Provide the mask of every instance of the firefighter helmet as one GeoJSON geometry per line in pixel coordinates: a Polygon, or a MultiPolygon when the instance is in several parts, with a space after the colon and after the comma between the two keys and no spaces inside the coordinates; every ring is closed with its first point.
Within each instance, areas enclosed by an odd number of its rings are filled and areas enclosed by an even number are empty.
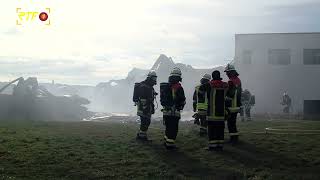
{"type": "Polygon", "coordinates": [[[157,77],[156,72],[152,70],[153,71],[150,71],[147,75],[147,77],[157,77]]]}
{"type": "Polygon", "coordinates": [[[216,71],[213,71],[212,75],[212,79],[215,80],[222,80],[221,75],[220,77],[220,72],[218,70],[214,70],[216,71]]]}
{"type": "Polygon", "coordinates": [[[235,69],[234,65],[230,64],[226,64],[228,65],[226,66],[224,72],[235,71],[235,69]]]}
{"type": "Polygon", "coordinates": [[[211,80],[211,75],[209,74],[204,74],[202,78],[202,79],[211,80]]]}
{"type": "Polygon", "coordinates": [[[171,71],[170,76],[176,76],[181,77],[182,73],[180,69],[176,67],[171,71]]]}

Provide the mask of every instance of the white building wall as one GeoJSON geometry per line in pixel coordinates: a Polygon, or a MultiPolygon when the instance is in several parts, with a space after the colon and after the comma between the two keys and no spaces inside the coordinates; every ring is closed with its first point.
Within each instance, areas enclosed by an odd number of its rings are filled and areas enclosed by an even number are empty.
{"type": "Polygon", "coordinates": [[[320,33],[291,33],[275,34],[271,33],[269,34],[243,34],[235,35],[235,64],[239,71],[240,76],[243,85],[243,89],[249,89],[256,97],[256,105],[253,110],[259,113],[280,113],[282,110],[280,103],[283,92],[286,90],[293,100],[293,109],[295,113],[303,113],[303,100],[320,100],[320,65],[304,65],[303,60],[303,49],[320,49],[320,33]],[[269,49],[290,49],[291,63],[288,65],[273,65],[268,63],[268,53],[269,49]],[[242,64],[242,53],[246,50],[252,51],[251,64],[242,64]]]}

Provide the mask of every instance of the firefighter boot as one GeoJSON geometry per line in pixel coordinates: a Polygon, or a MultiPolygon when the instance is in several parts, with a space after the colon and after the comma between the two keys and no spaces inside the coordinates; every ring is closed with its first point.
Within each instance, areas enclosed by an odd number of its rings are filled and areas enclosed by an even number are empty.
{"type": "Polygon", "coordinates": [[[144,141],[148,141],[148,138],[146,132],[141,131],[137,133],[136,139],[139,140],[144,141]]]}
{"type": "Polygon", "coordinates": [[[214,147],[207,147],[206,150],[210,151],[214,151],[219,152],[223,151],[223,146],[218,146],[214,147]]]}
{"type": "Polygon", "coordinates": [[[236,145],[237,144],[239,140],[238,136],[230,136],[230,140],[229,143],[233,144],[231,145],[236,145]]]}
{"type": "Polygon", "coordinates": [[[244,122],[245,120],[244,116],[241,116],[241,121],[244,122]]]}
{"type": "Polygon", "coordinates": [[[200,127],[200,129],[199,133],[200,137],[203,137],[207,135],[207,128],[205,127],[200,127]]]}
{"type": "Polygon", "coordinates": [[[219,143],[217,147],[217,151],[223,151],[223,143],[219,143]]]}

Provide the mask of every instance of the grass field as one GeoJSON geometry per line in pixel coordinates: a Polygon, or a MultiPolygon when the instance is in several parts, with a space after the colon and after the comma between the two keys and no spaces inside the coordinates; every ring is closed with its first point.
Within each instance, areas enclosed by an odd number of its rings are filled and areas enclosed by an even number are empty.
{"type": "Polygon", "coordinates": [[[11,122],[0,122],[0,179],[201,179],[250,179],[254,180],[265,179],[320,179],[320,135],[282,134],[265,134],[252,132],[263,132],[265,127],[273,127],[299,129],[320,129],[320,121],[303,121],[276,120],[268,121],[239,122],[239,128],[242,132],[240,144],[234,147],[226,143],[224,152],[209,152],[203,149],[208,145],[206,138],[198,136],[198,128],[189,122],[180,123],[180,130],[177,141],[180,150],[174,151],[166,151],[162,144],[163,137],[162,132],[163,126],[158,122],[152,124],[149,134],[153,139],[152,143],[142,143],[135,140],[138,124],[132,122],[128,123],[112,122],[21,122],[17,121],[11,122]]]}

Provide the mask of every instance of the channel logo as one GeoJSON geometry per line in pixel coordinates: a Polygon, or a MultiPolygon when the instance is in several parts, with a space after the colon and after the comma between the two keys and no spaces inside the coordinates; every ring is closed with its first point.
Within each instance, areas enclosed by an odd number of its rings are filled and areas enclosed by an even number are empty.
{"type": "Polygon", "coordinates": [[[37,22],[46,25],[50,25],[51,23],[50,18],[50,14],[51,10],[50,8],[46,8],[42,11],[26,11],[21,8],[16,8],[17,17],[16,21],[16,25],[22,25],[28,23],[32,23],[37,22]]]}

